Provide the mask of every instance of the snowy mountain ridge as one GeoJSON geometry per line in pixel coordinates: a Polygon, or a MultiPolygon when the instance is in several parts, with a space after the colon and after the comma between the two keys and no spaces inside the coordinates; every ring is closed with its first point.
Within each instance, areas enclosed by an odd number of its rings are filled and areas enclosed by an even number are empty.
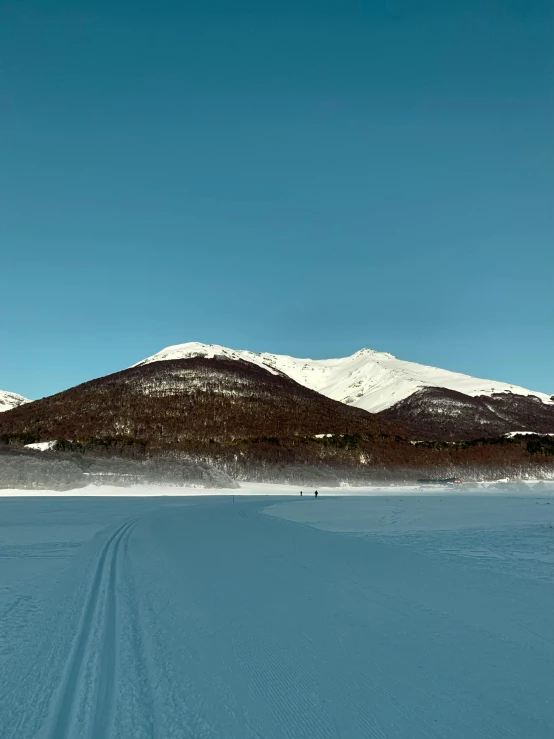
{"type": "Polygon", "coordinates": [[[6,391],[0,390],[0,412],[7,411],[25,403],[31,402],[30,400],[18,394],[6,391]]]}
{"type": "Polygon", "coordinates": [[[171,346],[139,362],[135,366],[161,361],[198,357],[209,358],[221,357],[253,363],[272,372],[285,374],[300,384],[335,400],[375,413],[382,411],[426,388],[444,388],[462,393],[469,396],[491,396],[502,393],[509,393],[519,396],[533,396],[544,404],[554,404],[548,394],[532,391],[516,385],[477,378],[467,375],[398,359],[389,353],[363,349],[348,357],[319,360],[296,358],[290,356],[230,349],[219,345],[189,342],[171,346]]]}

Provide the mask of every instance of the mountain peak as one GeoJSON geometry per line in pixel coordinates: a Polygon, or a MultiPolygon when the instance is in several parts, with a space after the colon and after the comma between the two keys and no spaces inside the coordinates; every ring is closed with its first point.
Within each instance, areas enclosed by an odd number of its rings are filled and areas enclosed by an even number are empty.
{"type": "Polygon", "coordinates": [[[362,357],[373,358],[377,359],[383,357],[381,358],[397,359],[391,353],[377,351],[369,348],[362,348],[353,354],[352,357],[362,357]]]}
{"type": "Polygon", "coordinates": [[[7,411],[18,406],[32,401],[19,394],[0,390],[0,412],[7,411]]]}
{"type": "Polygon", "coordinates": [[[201,357],[240,360],[256,364],[276,374],[285,374],[300,384],[333,399],[374,413],[382,411],[426,388],[442,388],[472,396],[490,396],[507,393],[523,396],[535,396],[538,402],[552,404],[550,397],[544,393],[535,392],[511,384],[476,378],[463,374],[398,359],[389,353],[362,348],[349,357],[330,359],[297,358],[285,355],[236,350],[219,345],[196,342],[187,343],[170,346],[136,364],[139,365],[160,361],[201,357]]]}

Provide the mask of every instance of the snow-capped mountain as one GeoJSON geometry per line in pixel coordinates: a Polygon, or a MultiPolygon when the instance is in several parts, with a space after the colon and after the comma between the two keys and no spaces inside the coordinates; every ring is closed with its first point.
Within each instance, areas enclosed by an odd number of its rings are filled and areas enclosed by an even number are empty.
{"type": "Polygon", "coordinates": [[[535,392],[512,384],[476,378],[472,376],[401,360],[388,353],[362,349],[349,357],[323,360],[301,359],[283,355],[236,350],[217,345],[191,342],[169,347],[141,361],[138,365],[159,361],[199,357],[210,358],[219,357],[246,361],[286,375],[303,385],[335,400],[375,413],[385,410],[420,391],[429,388],[440,388],[458,392],[470,397],[510,394],[520,396],[534,396],[540,403],[554,405],[554,401],[545,393],[535,392]]]}
{"type": "Polygon", "coordinates": [[[25,403],[31,402],[30,400],[18,394],[6,391],[0,390],[0,412],[7,411],[25,403]]]}
{"type": "Polygon", "coordinates": [[[216,464],[228,474],[246,479],[322,484],[331,480],[389,479],[393,474],[407,480],[433,476],[440,466],[442,478],[459,474],[458,469],[494,468],[496,474],[509,474],[517,468],[534,477],[552,468],[551,439],[539,438],[554,431],[554,403],[547,397],[515,386],[483,380],[397,360],[388,354],[364,350],[344,359],[312,360],[234,350],[216,345],[193,343],[168,348],[125,370],[94,379],[38,401],[24,402],[0,416],[0,454],[16,453],[10,448],[25,443],[35,445],[17,453],[40,457],[35,449],[57,439],[56,450],[71,454],[128,458],[147,461],[161,454],[191,457],[216,464]],[[529,431],[540,436],[501,438],[505,433],[529,431]],[[366,409],[382,408],[375,414],[366,409]]]}
{"type": "Polygon", "coordinates": [[[416,439],[466,440],[489,436],[497,436],[516,430],[536,432],[541,434],[554,432],[554,400],[548,395],[511,384],[478,378],[463,374],[398,359],[388,353],[363,349],[348,357],[322,360],[303,359],[282,355],[236,350],[217,345],[191,342],[169,347],[137,364],[142,365],[163,361],[196,358],[245,361],[289,377],[302,385],[334,400],[377,414],[382,418],[404,428],[416,439]]]}

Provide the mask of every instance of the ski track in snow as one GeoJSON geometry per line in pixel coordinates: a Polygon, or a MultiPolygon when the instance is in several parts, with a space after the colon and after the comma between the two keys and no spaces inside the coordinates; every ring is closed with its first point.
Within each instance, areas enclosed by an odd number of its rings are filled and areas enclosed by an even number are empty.
{"type": "Polygon", "coordinates": [[[104,546],[100,556],[90,593],[87,600],[68,671],[51,734],[56,737],[69,737],[77,735],[77,728],[74,724],[72,714],[78,703],[79,691],[84,689],[86,660],[93,656],[93,648],[90,643],[96,630],[98,641],[96,657],[98,661],[96,681],[98,687],[92,717],[92,737],[110,736],[115,688],[114,682],[117,659],[117,603],[116,580],[119,550],[122,542],[138,519],[133,519],[117,529],[104,546]]]}
{"type": "Polygon", "coordinates": [[[0,499],[0,737],[8,739],[384,739],[544,739],[554,731],[552,704],[554,641],[552,625],[552,497],[528,496],[495,497],[329,499],[206,498],[0,499]]]}

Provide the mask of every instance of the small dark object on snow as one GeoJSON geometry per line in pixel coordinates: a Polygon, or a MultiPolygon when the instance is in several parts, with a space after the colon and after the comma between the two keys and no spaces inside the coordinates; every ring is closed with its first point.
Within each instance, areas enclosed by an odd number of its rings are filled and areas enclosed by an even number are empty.
{"type": "Polygon", "coordinates": [[[315,494],[315,498],[319,497],[318,496],[318,492],[316,489],[315,494]]]}
{"type": "Polygon", "coordinates": [[[301,490],[300,493],[301,498],[303,494],[301,490]]]}

